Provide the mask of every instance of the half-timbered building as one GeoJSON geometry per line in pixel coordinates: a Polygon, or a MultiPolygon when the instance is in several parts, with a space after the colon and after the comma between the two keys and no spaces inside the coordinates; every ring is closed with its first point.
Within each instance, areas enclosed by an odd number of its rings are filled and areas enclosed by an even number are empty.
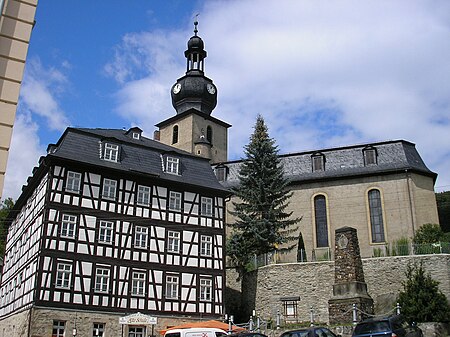
{"type": "MultiPolygon", "coordinates": [[[[13,210],[14,218],[11,223],[6,251],[4,272],[0,293],[0,314],[4,319],[13,314],[9,327],[15,322],[16,336],[51,336],[67,336],[76,327],[83,336],[95,336],[94,332],[109,330],[104,336],[118,335],[119,317],[138,312],[164,319],[185,316],[218,318],[223,314],[224,268],[224,215],[226,191],[217,181],[208,160],[144,137],[139,127],[124,130],[68,128],[56,144],[49,146],[47,156],[43,156],[13,210]]],[[[127,331],[144,331],[145,326],[130,326],[127,331]]]]}

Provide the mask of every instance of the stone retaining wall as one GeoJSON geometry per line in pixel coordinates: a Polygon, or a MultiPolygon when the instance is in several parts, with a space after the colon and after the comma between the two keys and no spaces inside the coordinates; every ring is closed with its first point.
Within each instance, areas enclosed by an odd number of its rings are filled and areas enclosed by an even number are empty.
{"type": "MultiPolygon", "coordinates": [[[[248,291],[243,293],[239,302],[236,296],[240,283],[236,281],[237,275],[231,270],[227,270],[227,285],[233,294],[233,306],[227,304],[227,314],[236,314],[230,311],[237,305],[244,309],[247,318],[254,308],[258,315],[266,320],[275,320],[278,309],[283,314],[283,303],[279,298],[301,296],[298,305],[298,321],[310,321],[310,312],[312,307],[316,322],[328,323],[328,301],[332,295],[332,286],[334,282],[334,262],[311,262],[309,263],[294,263],[269,265],[258,269],[242,282],[242,287],[248,291]]],[[[391,311],[395,302],[397,294],[402,288],[402,283],[405,279],[405,273],[408,263],[417,262],[422,262],[424,267],[434,280],[439,281],[439,289],[450,299],[450,254],[437,254],[435,255],[422,255],[363,259],[364,278],[368,286],[368,293],[374,299],[375,314],[385,314],[391,311]]],[[[226,303],[231,303],[228,298],[226,298],[226,303]]]]}

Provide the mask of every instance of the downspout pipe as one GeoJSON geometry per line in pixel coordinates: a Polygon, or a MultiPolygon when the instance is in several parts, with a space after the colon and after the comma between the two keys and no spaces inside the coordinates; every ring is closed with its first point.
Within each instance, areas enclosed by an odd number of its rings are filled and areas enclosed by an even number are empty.
{"type": "Polygon", "coordinates": [[[410,180],[411,180],[409,171],[406,168],[405,172],[406,176],[407,188],[409,203],[410,212],[412,229],[413,237],[415,236],[416,221],[413,208],[412,193],[410,185],[410,180]]]}

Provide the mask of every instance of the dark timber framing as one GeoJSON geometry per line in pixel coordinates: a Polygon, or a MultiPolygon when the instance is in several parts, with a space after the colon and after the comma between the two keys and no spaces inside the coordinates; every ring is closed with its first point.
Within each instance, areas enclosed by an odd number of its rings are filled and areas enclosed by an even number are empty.
{"type": "Polygon", "coordinates": [[[95,310],[107,312],[143,312],[156,315],[183,315],[219,318],[223,313],[223,295],[225,284],[225,199],[230,193],[219,184],[207,160],[143,137],[135,138],[130,131],[97,129],[76,129],[68,128],[56,145],[50,146],[47,156],[42,158],[10,215],[11,224],[6,253],[4,273],[0,291],[0,316],[33,306],[78,310],[95,310]],[[112,142],[119,146],[119,159],[116,163],[102,159],[101,143],[112,142]],[[180,175],[164,172],[166,153],[179,159],[180,175]],[[66,187],[69,171],[81,174],[80,190],[76,192],[66,187]],[[178,280],[176,298],[166,297],[166,281],[168,276],[176,276],[178,280]],[[168,208],[170,191],[182,193],[181,210],[173,211],[168,208]],[[115,198],[107,198],[102,194],[104,178],[116,181],[115,198]],[[74,216],[76,220],[74,232],[66,231],[61,235],[62,215],[74,216]],[[180,232],[178,252],[168,251],[168,231],[180,232]],[[200,280],[211,279],[211,297],[205,300],[200,297],[200,280]],[[212,198],[212,214],[201,215],[201,197],[212,198]],[[201,255],[201,236],[211,237],[211,254],[201,255]],[[99,240],[101,220],[113,225],[106,229],[111,240],[99,240]],[[144,186],[149,198],[148,204],[138,201],[138,186],[144,186]],[[57,283],[58,277],[69,281],[69,287],[60,287],[57,283]],[[135,280],[132,275],[136,275],[144,278],[135,280]],[[139,233],[139,244],[134,244],[139,233]]]}

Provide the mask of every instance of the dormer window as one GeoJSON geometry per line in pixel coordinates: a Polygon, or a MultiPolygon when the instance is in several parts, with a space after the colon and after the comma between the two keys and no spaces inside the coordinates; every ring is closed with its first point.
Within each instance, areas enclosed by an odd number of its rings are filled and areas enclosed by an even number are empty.
{"type": "Polygon", "coordinates": [[[227,177],[227,167],[225,166],[219,166],[214,169],[214,170],[216,177],[218,180],[219,181],[226,181],[227,177]]]}
{"type": "Polygon", "coordinates": [[[363,149],[364,163],[365,166],[377,165],[377,152],[375,148],[370,146],[363,149]]]}
{"type": "Polygon", "coordinates": [[[115,144],[109,143],[105,143],[104,146],[104,155],[103,159],[108,161],[117,162],[118,162],[119,154],[119,146],[115,144]]]}
{"type": "Polygon", "coordinates": [[[168,156],[166,159],[166,172],[169,173],[175,174],[179,174],[179,158],[172,157],[168,156]]]}
{"type": "Polygon", "coordinates": [[[318,154],[314,154],[311,158],[312,162],[312,170],[313,172],[320,171],[325,171],[325,157],[323,154],[319,153],[318,154]]]}
{"type": "Polygon", "coordinates": [[[133,127],[126,131],[125,134],[126,135],[131,138],[135,140],[140,140],[142,134],[142,130],[138,127],[133,127]]]}

